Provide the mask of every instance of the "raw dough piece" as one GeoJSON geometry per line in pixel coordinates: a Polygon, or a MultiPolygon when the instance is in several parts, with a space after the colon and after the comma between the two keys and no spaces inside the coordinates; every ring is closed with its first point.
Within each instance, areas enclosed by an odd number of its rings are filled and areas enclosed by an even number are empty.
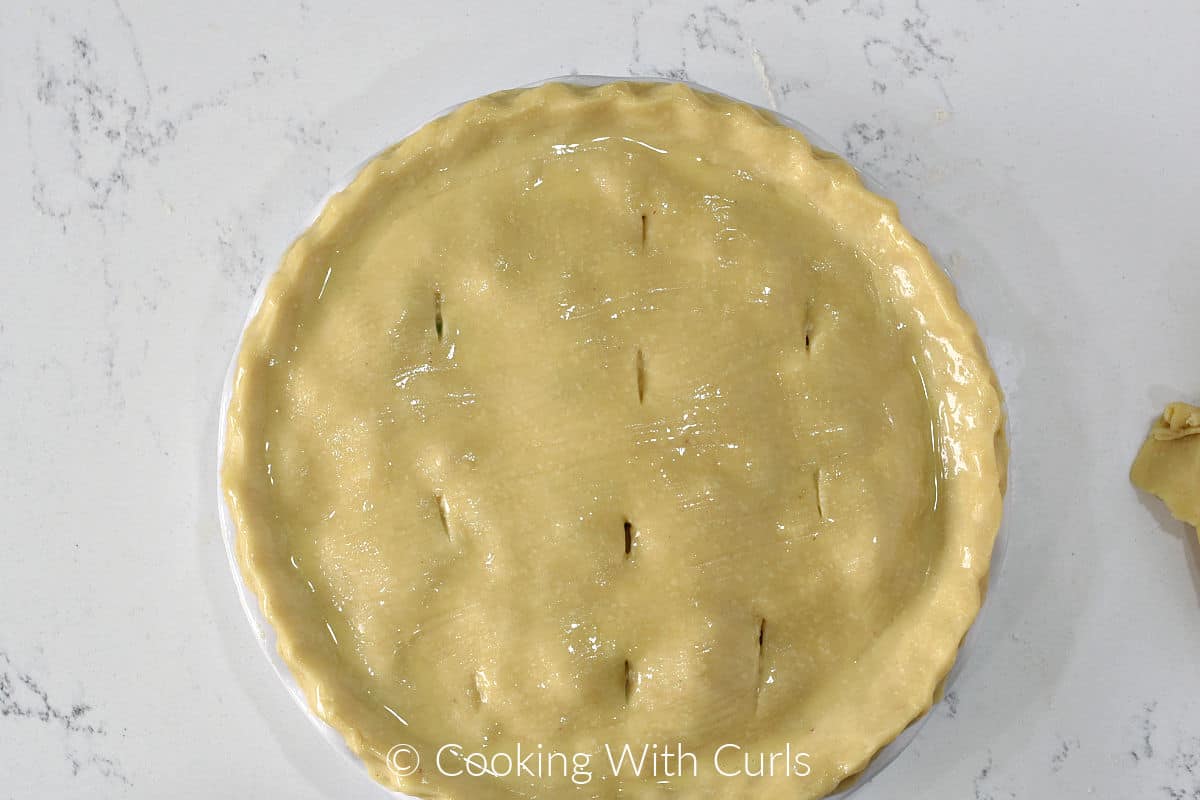
{"type": "Polygon", "coordinates": [[[278,636],[279,649],[316,712],[343,735],[377,780],[412,794],[454,798],[582,797],[811,798],[827,795],[930,706],[979,607],[1001,509],[1006,460],[1000,393],[973,324],[927,250],[900,225],[894,205],[864,189],[853,169],[757,109],[678,85],[617,83],[591,89],[555,84],[485,97],[441,118],[373,160],[288,252],[243,340],[227,420],[223,480],[243,572],[278,636]],[[593,779],[577,791],[565,776],[446,777],[436,769],[435,751],[450,742],[492,753],[534,748],[592,755],[593,779]],[[602,747],[674,742],[699,756],[699,776],[611,776],[602,747]],[[785,750],[810,754],[809,775],[721,778],[711,764],[715,749],[731,742],[753,757],[785,750]],[[418,748],[424,764],[410,777],[389,769],[386,753],[400,742],[418,748]]]}
{"type": "Polygon", "coordinates": [[[1131,480],[1137,487],[1162,499],[1174,516],[1200,530],[1200,408],[1181,402],[1168,404],[1160,418],[1156,420],[1131,469],[1131,480]]]}

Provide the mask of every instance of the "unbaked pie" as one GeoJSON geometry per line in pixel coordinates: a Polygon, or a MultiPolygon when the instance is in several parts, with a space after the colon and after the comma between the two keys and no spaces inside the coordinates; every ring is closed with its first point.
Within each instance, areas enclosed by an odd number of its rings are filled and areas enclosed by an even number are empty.
{"type": "Polygon", "coordinates": [[[222,477],[242,571],[278,637],[279,650],[317,715],[338,730],[379,782],[419,797],[476,798],[559,797],[821,797],[864,768],[876,752],[930,706],[979,607],[1001,511],[1006,465],[1001,396],[973,324],[930,254],[900,224],[893,204],[867,191],[849,166],[758,109],[680,85],[627,82],[591,87],[554,84],[492,95],[464,105],[374,158],[288,251],[242,341],[228,411],[222,477]],[[445,774],[434,756],[448,744],[482,754],[537,750],[596,755],[586,786],[568,774],[445,774]],[[677,746],[700,757],[696,776],[610,774],[604,747],[677,746]],[[760,776],[736,759],[785,751],[805,755],[806,772],[760,776]],[[423,762],[411,775],[387,757],[399,743],[415,748],[423,762]],[[717,775],[711,755],[724,744],[732,761],[717,775]]]}

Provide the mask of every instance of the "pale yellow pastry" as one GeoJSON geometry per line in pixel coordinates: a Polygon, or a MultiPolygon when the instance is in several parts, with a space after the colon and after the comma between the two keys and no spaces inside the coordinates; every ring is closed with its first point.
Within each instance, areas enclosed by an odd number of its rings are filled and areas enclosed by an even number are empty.
{"type": "Polygon", "coordinates": [[[1180,402],[1168,404],[1161,416],[1153,424],[1149,434],[1132,466],[1131,479],[1136,486],[1162,499],[1176,518],[1200,530],[1200,408],[1180,402]]]}
{"type": "Polygon", "coordinates": [[[974,326],[925,248],[900,225],[893,204],[866,191],[851,168],[759,110],[679,85],[618,83],[591,89],[555,84],[481,98],[432,123],[372,161],[288,252],[242,342],[228,418],[222,476],[243,572],[278,635],[279,649],[317,714],[340,732],[378,781],[422,798],[629,797],[812,798],[827,795],[930,706],[979,607],[1001,510],[1006,458],[1000,393],[974,326]],[[537,775],[450,775],[462,762],[435,758],[445,744],[493,755],[537,750],[592,755],[588,781],[555,761],[537,775]],[[684,776],[613,774],[603,748],[680,745],[684,776]],[[759,754],[786,753],[769,777],[756,777],[759,754]],[[419,752],[421,767],[409,776],[410,757],[386,758],[401,743],[419,752]]]}

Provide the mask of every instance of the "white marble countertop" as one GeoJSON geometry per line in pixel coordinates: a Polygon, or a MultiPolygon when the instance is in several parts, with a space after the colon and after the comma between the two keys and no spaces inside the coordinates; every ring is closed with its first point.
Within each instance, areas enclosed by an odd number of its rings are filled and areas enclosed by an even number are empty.
{"type": "Polygon", "coordinates": [[[962,225],[959,242],[936,242],[965,283],[1011,398],[1013,461],[1007,561],[980,623],[979,649],[916,742],[858,798],[1200,798],[1200,549],[1190,533],[1128,485],[1126,470],[1150,419],[1167,399],[1200,397],[1200,258],[1197,254],[1200,5],[1188,0],[1149,4],[923,0],[653,2],[402,4],[377,0],[169,3],[135,0],[30,4],[20,0],[0,5],[0,206],[4,260],[0,317],[0,798],[380,797],[378,790],[327,745],[276,681],[239,608],[217,527],[214,484],[217,396],[251,294],[314,203],[343,171],[447,104],[491,90],[569,72],[684,76],[799,118],[885,181],[902,205],[914,200],[962,225]]]}

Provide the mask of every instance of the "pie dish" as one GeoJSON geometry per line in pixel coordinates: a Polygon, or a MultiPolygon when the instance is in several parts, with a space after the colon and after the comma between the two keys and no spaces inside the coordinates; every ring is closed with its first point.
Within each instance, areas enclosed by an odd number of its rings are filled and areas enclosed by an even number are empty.
{"type": "Polygon", "coordinates": [[[280,653],[315,713],[341,734],[378,782],[414,796],[460,798],[554,797],[579,786],[569,775],[444,775],[433,761],[441,746],[511,754],[521,747],[597,755],[583,796],[824,797],[853,775],[932,703],[979,608],[1001,511],[1007,460],[1000,392],[973,324],[928,251],[901,226],[893,205],[864,188],[852,168],[761,110],[676,84],[621,82],[589,87],[552,84],[480,98],[431,123],[371,161],[287,252],[242,340],[228,407],[221,478],[241,571],[276,634],[280,653]],[[697,775],[605,775],[603,747],[674,742],[701,756],[697,775]],[[748,754],[805,753],[806,775],[716,775],[710,756],[727,743],[748,754]],[[408,775],[387,757],[399,742],[415,747],[424,763],[408,775]]]}

